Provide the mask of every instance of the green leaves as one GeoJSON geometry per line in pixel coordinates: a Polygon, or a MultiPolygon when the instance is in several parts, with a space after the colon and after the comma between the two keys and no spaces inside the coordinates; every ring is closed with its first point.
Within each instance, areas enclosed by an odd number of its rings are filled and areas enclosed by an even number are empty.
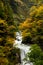
{"type": "Polygon", "coordinates": [[[31,62],[33,62],[33,65],[43,65],[43,53],[40,47],[36,44],[35,44],[33,45],[32,45],[30,49],[31,50],[30,54],[29,51],[27,55],[29,57],[31,62]]]}
{"type": "Polygon", "coordinates": [[[20,52],[18,51],[21,51],[17,49],[16,51],[16,47],[14,50],[13,45],[13,44],[15,40],[16,27],[15,24],[13,16],[14,14],[10,5],[9,1],[7,0],[8,1],[4,0],[0,0],[0,65],[15,65],[19,62],[19,58],[20,54],[19,56],[20,52]],[[16,56],[16,54],[17,54],[17,55],[16,56]],[[18,56],[18,57],[17,58],[17,56],[18,56]]]}

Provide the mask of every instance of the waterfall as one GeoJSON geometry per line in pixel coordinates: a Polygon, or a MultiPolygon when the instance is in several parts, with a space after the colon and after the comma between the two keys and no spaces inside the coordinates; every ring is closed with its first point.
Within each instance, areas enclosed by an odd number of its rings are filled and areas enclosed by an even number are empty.
{"type": "Polygon", "coordinates": [[[30,61],[28,64],[28,62],[25,64],[25,61],[22,59],[24,59],[26,54],[28,53],[26,52],[30,52],[29,48],[30,50],[30,46],[23,44],[22,43],[22,37],[21,32],[17,32],[16,34],[16,38],[15,42],[13,46],[15,46],[15,47],[20,49],[21,53],[20,52],[21,60],[21,65],[29,65],[33,65],[30,61]]]}

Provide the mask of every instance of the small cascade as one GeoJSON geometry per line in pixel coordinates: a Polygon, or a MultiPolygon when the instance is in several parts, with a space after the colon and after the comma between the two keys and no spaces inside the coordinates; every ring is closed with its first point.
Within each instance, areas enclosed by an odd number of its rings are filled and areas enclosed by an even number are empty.
{"type": "Polygon", "coordinates": [[[22,43],[22,36],[20,32],[17,32],[16,34],[16,38],[15,42],[13,46],[15,46],[15,47],[20,49],[21,53],[20,55],[21,57],[21,65],[29,65],[33,65],[30,61],[28,64],[28,62],[25,64],[25,61],[22,59],[24,59],[26,54],[28,54],[26,53],[31,51],[29,50],[30,48],[31,47],[22,43]]]}

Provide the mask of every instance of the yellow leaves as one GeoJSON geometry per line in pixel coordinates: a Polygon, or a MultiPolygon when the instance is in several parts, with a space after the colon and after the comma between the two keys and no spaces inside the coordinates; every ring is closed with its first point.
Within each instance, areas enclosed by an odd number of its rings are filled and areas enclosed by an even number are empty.
{"type": "Polygon", "coordinates": [[[31,7],[30,12],[30,16],[35,18],[36,17],[41,17],[39,18],[43,17],[43,5],[42,5],[38,7],[35,6],[31,7]]]}
{"type": "Polygon", "coordinates": [[[37,13],[37,9],[36,6],[32,6],[30,10],[30,16],[32,16],[37,13]]]}
{"type": "Polygon", "coordinates": [[[26,25],[28,28],[28,23],[27,25],[25,21],[24,24],[22,25],[25,29],[26,25]]]}
{"type": "MultiPolygon", "coordinates": [[[[24,38],[28,36],[32,36],[31,35],[30,31],[34,25],[31,21],[33,20],[29,18],[27,18],[24,22],[20,24],[19,28],[22,32],[22,37],[24,38]]],[[[34,30],[35,32],[35,29],[34,30]]]]}
{"type": "Polygon", "coordinates": [[[36,6],[32,6],[30,10],[31,13],[33,11],[36,10],[36,6]]]}
{"type": "Polygon", "coordinates": [[[16,34],[15,29],[16,27],[13,25],[8,25],[7,21],[0,19],[0,31],[2,39],[1,37],[0,40],[1,43],[0,44],[5,45],[6,45],[9,46],[7,45],[12,46],[14,42],[15,32],[16,34]]]}
{"type": "Polygon", "coordinates": [[[0,24],[5,22],[4,21],[4,20],[0,19],[0,24]]]}
{"type": "Polygon", "coordinates": [[[0,19],[0,25],[3,24],[1,25],[8,26],[7,22],[4,20],[0,19]]]}
{"type": "Polygon", "coordinates": [[[0,38],[0,42],[3,41],[3,38],[0,38]]]}
{"type": "Polygon", "coordinates": [[[33,32],[37,30],[34,28],[32,28],[33,32]]]}
{"type": "Polygon", "coordinates": [[[39,20],[38,22],[37,20],[37,26],[39,29],[43,29],[43,20],[39,20]]]}
{"type": "Polygon", "coordinates": [[[31,20],[32,19],[27,18],[24,22],[20,24],[19,29],[22,30],[29,28],[31,28],[32,25],[31,20]]]}
{"type": "MultiPolygon", "coordinates": [[[[22,37],[23,37],[23,40],[24,42],[28,43],[27,39],[29,38],[30,43],[39,43],[39,40],[38,39],[39,39],[39,36],[41,38],[41,41],[43,39],[43,5],[39,6],[39,7],[34,6],[30,9],[30,17],[28,18],[24,22],[20,24],[19,28],[22,31],[22,37]],[[30,19],[29,18],[30,18],[30,19]],[[25,40],[26,39],[26,40],[25,40]],[[37,40],[38,40],[38,41],[37,40]],[[32,42],[31,42],[32,41],[32,42]]],[[[42,41],[41,42],[42,42],[42,41]]]]}
{"type": "Polygon", "coordinates": [[[31,36],[31,33],[29,32],[26,31],[28,30],[24,30],[22,33],[22,37],[24,38],[28,36],[31,36]]]}
{"type": "Polygon", "coordinates": [[[39,20],[38,22],[37,20],[37,24],[40,25],[38,26],[43,25],[43,20],[39,20]]]}
{"type": "Polygon", "coordinates": [[[22,36],[26,37],[24,36],[26,36],[27,29],[22,32],[22,36]]]}
{"type": "Polygon", "coordinates": [[[14,43],[14,38],[12,38],[9,36],[6,38],[7,44],[11,44],[14,43]]]}
{"type": "Polygon", "coordinates": [[[37,12],[36,17],[39,16],[41,18],[43,18],[43,5],[37,8],[37,12]]]}
{"type": "Polygon", "coordinates": [[[1,38],[0,38],[1,41],[3,39],[1,38]]]}
{"type": "Polygon", "coordinates": [[[0,63],[1,65],[5,65],[8,64],[8,59],[4,58],[5,57],[0,57],[0,63]]]}
{"type": "Polygon", "coordinates": [[[38,12],[42,12],[43,10],[43,5],[41,6],[37,9],[38,12]]]}
{"type": "Polygon", "coordinates": [[[7,22],[4,20],[0,19],[0,32],[1,34],[6,32],[6,29],[8,26],[7,22]]]}

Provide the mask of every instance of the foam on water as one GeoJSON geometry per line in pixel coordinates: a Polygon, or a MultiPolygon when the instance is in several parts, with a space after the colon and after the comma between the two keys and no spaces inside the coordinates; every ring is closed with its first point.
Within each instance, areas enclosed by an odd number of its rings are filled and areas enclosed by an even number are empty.
{"type": "Polygon", "coordinates": [[[20,49],[21,53],[20,55],[21,57],[21,65],[34,65],[30,62],[25,64],[25,61],[22,60],[24,59],[26,54],[28,53],[26,52],[30,52],[29,48],[30,50],[30,46],[23,44],[22,43],[22,37],[21,33],[17,32],[16,34],[16,38],[15,42],[13,46],[15,46],[15,47],[20,49]]]}

